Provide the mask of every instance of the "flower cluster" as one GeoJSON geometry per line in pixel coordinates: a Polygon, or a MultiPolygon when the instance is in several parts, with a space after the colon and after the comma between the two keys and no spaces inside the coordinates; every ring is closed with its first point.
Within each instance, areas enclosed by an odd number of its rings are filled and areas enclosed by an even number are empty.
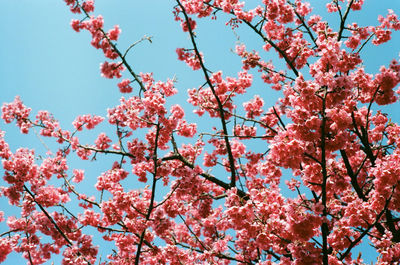
{"type": "Polygon", "coordinates": [[[104,118],[100,116],[87,114],[87,115],[78,116],[72,123],[76,130],[81,131],[82,131],[83,127],[84,125],[86,129],[94,129],[95,127],[96,126],[104,120],[104,118]]]}
{"type": "MultiPolygon", "coordinates": [[[[183,48],[177,48],[176,51],[179,60],[182,61],[183,61],[190,67],[194,70],[199,70],[201,67],[200,60],[195,53],[187,50],[183,48]]],[[[200,53],[201,57],[203,56],[200,53]]],[[[200,59],[203,61],[203,58],[200,59]]]]}
{"type": "Polygon", "coordinates": [[[232,116],[228,113],[232,112],[235,107],[233,103],[233,98],[239,94],[244,94],[247,88],[251,86],[252,82],[252,75],[244,71],[238,73],[238,78],[228,77],[224,80],[222,77],[222,72],[216,72],[210,77],[213,87],[204,89],[204,88],[188,90],[189,97],[188,102],[195,106],[198,106],[198,108],[195,112],[201,116],[205,111],[208,112],[211,117],[219,117],[221,113],[217,110],[220,108],[218,101],[221,103],[223,108],[227,110],[224,117],[226,119],[232,116]],[[218,97],[218,100],[215,98],[218,97]]]}
{"type": "Polygon", "coordinates": [[[13,102],[8,104],[4,104],[1,109],[2,113],[1,119],[2,118],[6,123],[10,123],[16,120],[17,124],[17,125],[20,129],[21,132],[27,134],[29,130],[32,126],[28,119],[31,109],[24,106],[22,102],[18,96],[16,96],[13,102]]]}

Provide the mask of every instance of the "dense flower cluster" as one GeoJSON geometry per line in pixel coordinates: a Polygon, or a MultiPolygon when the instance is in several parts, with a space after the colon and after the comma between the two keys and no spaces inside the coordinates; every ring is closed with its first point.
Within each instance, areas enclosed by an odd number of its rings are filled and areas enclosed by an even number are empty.
{"type": "Polygon", "coordinates": [[[2,118],[6,123],[10,123],[16,120],[17,124],[17,125],[22,133],[28,133],[29,129],[31,126],[27,119],[28,119],[31,109],[24,106],[22,102],[19,97],[18,95],[13,102],[8,104],[4,104],[1,109],[2,113],[1,119],[2,118]]]}
{"type": "Polygon", "coordinates": [[[200,61],[196,54],[194,52],[186,50],[187,49],[181,48],[177,48],[176,51],[179,60],[183,61],[194,70],[198,70],[201,68],[200,61]]]}

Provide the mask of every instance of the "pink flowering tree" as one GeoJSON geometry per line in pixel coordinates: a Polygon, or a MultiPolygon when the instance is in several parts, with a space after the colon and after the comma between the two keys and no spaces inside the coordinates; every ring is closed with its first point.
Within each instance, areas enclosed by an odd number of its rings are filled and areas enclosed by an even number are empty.
{"type": "MultiPolygon", "coordinates": [[[[379,17],[377,26],[361,26],[347,19],[352,12],[362,14],[363,0],[334,0],[326,4],[327,10],[338,19],[332,26],[313,12],[309,4],[301,0],[262,0],[252,9],[237,0],[177,0],[172,15],[182,30],[182,38],[189,38],[190,46],[176,48],[177,58],[203,77],[203,81],[187,91],[187,99],[196,115],[206,122],[200,126],[199,119],[192,119],[174,99],[177,81],[173,76],[166,81],[156,81],[151,73],[140,73],[140,65],[131,65],[126,56],[138,42],[123,50],[117,44],[121,31],[119,27],[105,28],[102,16],[95,14],[94,0],[64,0],[71,11],[80,17],[71,21],[72,30],[91,33],[91,46],[102,51],[106,58],[100,67],[102,77],[120,80],[114,93],[125,93],[118,105],[108,110],[107,118],[91,114],[78,116],[73,123],[74,131],[66,130],[50,112],[42,111],[35,113],[17,96],[13,102],[3,104],[1,111],[4,123],[15,123],[24,135],[36,129],[42,138],[53,138],[59,147],[42,156],[22,146],[13,152],[5,139],[5,132],[0,130],[0,156],[2,160],[2,183],[0,194],[19,214],[13,215],[0,211],[0,219],[9,229],[0,232],[0,263],[12,252],[20,253],[30,264],[42,264],[61,254],[63,264],[304,264],[366,264],[358,247],[368,243],[377,254],[376,264],[398,264],[400,257],[400,128],[380,107],[398,102],[396,86],[400,83],[400,63],[395,59],[381,67],[377,73],[368,73],[364,67],[363,51],[368,44],[378,46],[391,40],[392,32],[400,29],[400,22],[396,14],[391,10],[379,17]],[[246,27],[261,44],[258,51],[247,48],[245,44],[239,42],[233,52],[243,60],[236,76],[225,76],[221,70],[211,71],[207,65],[207,54],[202,52],[196,32],[202,19],[216,22],[227,17],[227,30],[246,27]],[[74,166],[73,159],[90,160],[84,165],[91,166],[90,161],[105,155],[112,160],[108,168],[92,182],[92,192],[81,192],[86,170],[74,166]],[[266,91],[262,96],[252,93],[255,79],[261,80],[264,88],[280,91],[281,96],[273,106],[265,106],[266,91]],[[97,138],[92,142],[84,142],[80,137],[102,123],[112,127],[115,133],[106,133],[97,129],[97,138]],[[278,65],[264,58],[268,51],[276,53],[284,64],[278,65]],[[136,188],[129,183],[144,183],[144,188],[136,188]]],[[[152,41],[148,36],[140,41],[152,41]]]]}

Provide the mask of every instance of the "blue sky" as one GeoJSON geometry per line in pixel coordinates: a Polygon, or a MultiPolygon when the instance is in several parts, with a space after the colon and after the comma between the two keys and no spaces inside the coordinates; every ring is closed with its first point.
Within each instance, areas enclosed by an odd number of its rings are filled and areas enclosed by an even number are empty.
{"type": "MultiPolygon", "coordinates": [[[[63,128],[72,129],[71,123],[77,115],[90,113],[105,116],[107,108],[117,105],[121,96],[116,85],[117,81],[101,78],[98,65],[105,60],[101,52],[91,47],[89,32],[78,33],[72,30],[69,24],[72,18],[80,18],[71,14],[63,1],[45,0],[38,1],[24,0],[0,0],[0,30],[2,42],[0,50],[0,103],[12,101],[16,95],[20,95],[25,104],[33,109],[33,113],[42,110],[49,110],[60,122],[63,128]]],[[[180,30],[179,23],[175,22],[171,12],[175,2],[162,0],[150,1],[115,0],[97,0],[95,14],[103,14],[106,30],[119,23],[122,31],[118,45],[122,50],[145,35],[154,37],[152,44],[144,42],[136,46],[129,54],[128,59],[136,72],[153,72],[156,79],[165,80],[176,75],[178,82],[179,95],[174,98],[174,103],[180,103],[187,107],[187,115],[195,122],[199,122],[191,113],[192,109],[186,103],[186,90],[203,83],[201,72],[193,72],[182,63],[176,60],[175,48],[180,47],[191,47],[187,35],[180,30]]],[[[226,21],[222,16],[216,23],[200,22],[197,31],[199,47],[204,52],[206,62],[211,70],[223,70],[224,74],[235,76],[240,69],[240,60],[229,50],[234,48],[237,37],[224,25],[226,21]]],[[[380,66],[399,56],[399,34],[394,34],[392,43],[378,47],[370,46],[361,53],[368,72],[375,73],[380,66]]],[[[354,13],[349,17],[349,21],[356,20],[360,25],[377,24],[377,14],[386,14],[388,7],[400,14],[400,1],[392,0],[366,0],[365,11],[354,13]]],[[[0,121],[0,129],[6,131],[6,139],[14,152],[20,146],[36,149],[39,154],[47,151],[34,134],[20,135],[14,125],[6,125],[0,121]]],[[[266,89],[265,85],[257,81],[254,85],[254,93],[260,94],[266,99],[267,107],[271,106],[280,94],[266,89]]],[[[245,29],[239,28],[237,32],[242,42],[259,51],[262,44],[255,36],[245,29]]],[[[327,15],[324,6],[327,1],[313,0],[314,13],[323,13],[323,17],[336,29],[338,25],[336,14],[327,15]]],[[[94,176],[102,170],[99,163],[92,165],[75,160],[71,167],[94,168],[91,172],[94,176]]],[[[398,104],[384,110],[394,115],[392,120],[399,121],[398,104]]],[[[0,199],[0,209],[8,213],[14,212],[6,206],[6,200],[0,199]]],[[[264,59],[279,62],[274,54],[261,53],[264,59]]],[[[4,264],[15,264],[21,260],[13,254],[4,264]]],[[[91,140],[98,132],[82,139],[91,140]]],[[[53,147],[52,141],[45,140],[46,144],[53,147]]],[[[0,226],[0,234],[3,230],[5,226],[0,226]]],[[[250,5],[255,1],[247,1],[250,5]]],[[[208,124],[200,122],[201,126],[208,124]]]]}

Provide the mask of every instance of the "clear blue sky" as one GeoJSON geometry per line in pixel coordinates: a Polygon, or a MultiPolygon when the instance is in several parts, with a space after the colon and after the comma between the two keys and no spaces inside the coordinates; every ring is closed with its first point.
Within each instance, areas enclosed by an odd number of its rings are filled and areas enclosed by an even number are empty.
{"type": "MultiPolygon", "coordinates": [[[[71,123],[77,115],[90,113],[105,116],[107,108],[117,105],[121,96],[116,85],[117,81],[105,79],[100,76],[99,64],[105,60],[101,52],[90,45],[90,37],[88,32],[78,33],[72,30],[69,24],[72,18],[79,18],[70,13],[63,0],[45,0],[35,1],[29,0],[0,0],[0,31],[1,35],[0,62],[0,104],[12,101],[16,95],[20,95],[25,104],[33,109],[33,113],[42,110],[49,110],[60,122],[63,128],[72,129],[71,123]]],[[[176,60],[175,48],[180,47],[191,47],[187,35],[181,32],[179,24],[173,20],[171,11],[176,1],[157,0],[153,1],[109,0],[97,0],[95,14],[103,14],[106,30],[119,23],[122,31],[118,45],[122,50],[145,35],[153,37],[153,44],[145,42],[131,50],[128,59],[136,72],[154,72],[156,79],[165,80],[176,75],[180,92],[173,103],[180,103],[186,105],[186,89],[199,86],[203,81],[200,72],[192,72],[183,63],[176,60]]],[[[216,23],[200,23],[197,33],[200,48],[204,53],[207,64],[211,70],[223,70],[225,74],[235,76],[240,69],[240,60],[228,50],[234,48],[236,37],[225,25],[226,20],[220,17],[216,23]]],[[[373,73],[382,65],[399,56],[400,34],[394,34],[391,44],[378,47],[370,47],[363,52],[362,57],[365,61],[367,71],[373,73]]],[[[400,0],[366,0],[365,11],[350,16],[349,21],[356,20],[360,25],[377,24],[377,14],[386,14],[388,7],[400,14],[400,0]]],[[[35,149],[42,154],[46,151],[34,134],[20,135],[14,125],[10,126],[0,122],[0,129],[6,131],[6,138],[14,151],[21,146],[35,149]]],[[[327,15],[324,10],[326,1],[311,0],[315,7],[314,13],[323,13],[324,19],[330,22],[335,29],[338,25],[336,15],[327,15]]],[[[260,50],[261,42],[252,34],[245,30],[239,29],[240,40],[252,48],[260,50]]],[[[280,95],[265,89],[265,85],[257,81],[255,91],[266,98],[268,108],[280,95]]],[[[398,105],[384,110],[395,115],[394,121],[400,121],[398,105]]],[[[14,264],[25,263],[18,256],[13,255],[3,264],[14,264]]],[[[12,213],[4,199],[0,199],[0,207],[7,215],[12,213]]],[[[76,161],[71,167],[88,168],[92,165],[76,161]]],[[[265,60],[271,59],[276,60],[276,55],[261,53],[265,60]]],[[[95,180],[97,171],[101,172],[101,165],[92,170],[95,180]]],[[[0,224],[0,233],[4,231],[4,226],[0,224]]],[[[46,140],[46,144],[53,146],[51,141],[46,140]]],[[[186,111],[190,118],[191,108],[186,111]]]]}

